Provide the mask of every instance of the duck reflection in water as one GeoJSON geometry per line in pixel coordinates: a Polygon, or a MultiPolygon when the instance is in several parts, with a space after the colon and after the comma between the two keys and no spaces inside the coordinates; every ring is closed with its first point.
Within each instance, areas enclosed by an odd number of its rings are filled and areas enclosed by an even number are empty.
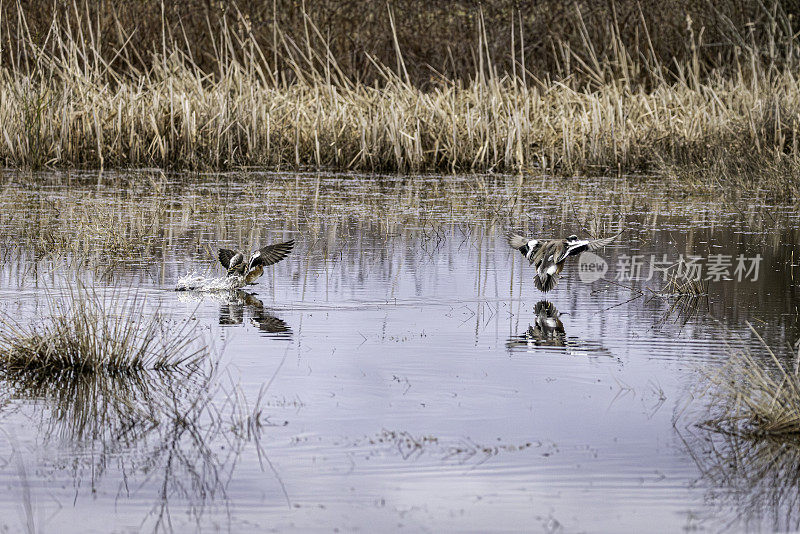
{"type": "Polygon", "coordinates": [[[251,323],[264,333],[290,335],[292,331],[285,322],[265,309],[263,302],[254,295],[238,288],[230,292],[225,301],[220,308],[219,325],[238,325],[243,323],[245,318],[245,310],[249,311],[251,323]]]}
{"type": "Polygon", "coordinates": [[[537,345],[560,346],[566,346],[566,336],[564,326],[559,317],[560,313],[556,307],[551,301],[543,300],[536,303],[534,309],[534,323],[529,326],[527,331],[520,337],[520,341],[525,340],[533,343],[537,345]]]}
{"type": "Polygon", "coordinates": [[[564,325],[559,316],[570,314],[560,313],[553,303],[543,299],[535,304],[533,321],[523,333],[512,337],[507,341],[506,346],[510,351],[553,350],[573,355],[598,356],[615,356],[603,346],[601,341],[595,340],[582,340],[573,336],[567,337],[564,325]]]}

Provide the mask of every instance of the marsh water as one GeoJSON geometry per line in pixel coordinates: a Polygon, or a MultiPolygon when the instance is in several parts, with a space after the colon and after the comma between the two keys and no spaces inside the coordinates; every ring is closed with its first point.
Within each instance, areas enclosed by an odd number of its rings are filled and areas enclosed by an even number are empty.
{"type": "Polygon", "coordinates": [[[738,346],[761,350],[747,322],[784,358],[800,335],[796,270],[800,224],[796,209],[756,197],[725,199],[681,194],[671,183],[639,177],[572,179],[504,176],[420,177],[261,173],[180,175],[138,171],[125,173],[3,173],[0,200],[0,312],[23,324],[43,321],[54,298],[68,297],[77,285],[147,302],[145,311],[163,315],[165,323],[192,321],[211,368],[183,378],[154,373],[137,379],[5,380],[0,387],[0,526],[9,531],[65,532],[204,531],[573,531],[790,530],[799,528],[796,449],[760,444],[736,443],[698,426],[704,415],[703,380],[738,346]],[[528,261],[504,243],[507,229],[538,237],[602,236],[626,230],[614,244],[598,252],[609,269],[596,281],[582,279],[579,260],[566,264],[556,289],[545,295],[535,289],[528,261]],[[214,256],[219,246],[248,248],[294,238],[296,250],[244,291],[174,291],[179,279],[192,273],[211,278],[224,275],[214,256]],[[659,271],[650,276],[651,258],[675,262],[681,256],[701,256],[706,275],[713,256],[731,257],[728,273],[708,281],[707,295],[689,299],[660,293],[665,284],[659,271]],[[174,409],[154,412],[139,408],[162,398],[174,409]],[[644,265],[636,277],[627,269],[633,256],[644,265]],[[239,425],[247,413],[254,413],[257,425],[239,425]],[[751,262],[736,272],[738,257],[751,262]]]}

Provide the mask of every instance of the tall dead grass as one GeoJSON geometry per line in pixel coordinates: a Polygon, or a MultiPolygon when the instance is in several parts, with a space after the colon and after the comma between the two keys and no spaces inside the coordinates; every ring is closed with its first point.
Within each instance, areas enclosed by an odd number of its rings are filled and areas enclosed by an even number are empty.
{"type": "MultiPolygon", "coordinates": [[[[798,41],[786,37],[792,20],[773,8],[773,35],[766,49],[739,36],[738,55],[724,71],[704,68],[700,60],[704,30],[687,21],[688,57],[667,64],[649,48],[646,38],[633,45],[612,27],[603,43],[592,42],[587,31],[580,52],[568,47],[560,50],[565,62],[575,62],[581,76],[538,77],[525,70],[499,71],[485,45],[486,25],[479,23],[475,74],[470,80],[440,78],[424,90],[409,78],[403,54],[395,38],[396,65],[389,67],[368,55],[378,81],[371,85],[355,80],[341,69],[312,20],[306,18],[307,42],[296,43],[276,28],[275,40],[282,45],[281,65],[292,74],[289,78],[276,70],[277,48],[271,56],[250,32],[221,27],[215,38],[214,68],[209,72],[177,39],[164,39],[144,67],[121,60],[131,55],[124,32],[112,60],[97,27],[76,8],[74,18],[54,17],[45,36],[30,37],[24,18],[15,21],[15,46],[0,66],[0,161],[11,166],[226,168],[244,166],[265,166],[279,169],[305,167],[383,171],[479,171],[579,173],[671,172],[714,191],[729,186],[768,188],[781,195],[797,196],[796,173],[800,167],[797,130],[800,125],[800,92],[794,58],[800,56],[798,41]]],[[[238,12],[237,27],[247,28],[247,18],[238,12]]],[[[578,11],[574,23],[585,24],[578,11]]],[[[517,42],[525,36],[514,33],[517,42]]]]}
{"type": "Polygon", "coordinates": [[[764,341],[752,326],[747,324],[763,348],[763,352],[755,353],[746,349],[732,350],[729,360],[718,370],[708,373],[709,414],[704,422],[704,426],[735,435],[788,437],[800,435],[800,348],[794,361],[786,361],[778,356],[764,341]]]}

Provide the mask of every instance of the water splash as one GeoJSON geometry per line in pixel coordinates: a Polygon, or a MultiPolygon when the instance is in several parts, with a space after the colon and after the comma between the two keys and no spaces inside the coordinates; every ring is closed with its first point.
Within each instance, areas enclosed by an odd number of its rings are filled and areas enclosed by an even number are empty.
{"type": "Polygon", "coordinates": [[[178,279],[176,286],[176,291],[199,291],[210,292],[229,291],[243,287],[245,285],[243,277],[237,276],[208,277],[193,271],[178,279]]]}

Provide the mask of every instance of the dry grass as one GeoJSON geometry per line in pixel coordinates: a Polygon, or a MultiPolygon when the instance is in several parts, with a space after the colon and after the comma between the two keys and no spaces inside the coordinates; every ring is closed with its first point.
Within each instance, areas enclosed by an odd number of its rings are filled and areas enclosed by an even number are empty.
{"type": "Polygon", "coordinates": [[[128,299],[121,292],[102,297],[93,290],[79,285],[62,297],[50,295],[48,301],[49,317],[30,325],[23,325],[7,314],[0,318],[0,367],[6,374],[57,374],[67,371],[80,374],[122,374],[147,370],[162,370],[194,366],[205,353],[203,347],[194,347],[196,336],[188,320],[175,326],[166,322],[158,312],[145,314],[145,300],[137,296],[128,299]]]}
{"type": "MultiPolygon", "coordinates": [[[[45,39],[33,39],[17,25],[17,59],[0,65],[0,160],[10,166],[153,166],[179,168],[225,168],[238,166],[299,167],[401,171],[524,171],[572,173],[636,171],[671,171],[698,188],[715,191],[728,187],[763,188],[792,197],[798,193],[794,173],[800,161],[797,136],[800,101],[796,69],[791,61],[764,61],[765,57],[796,57],[800,49],[795,40],[774,38],[772,56],[754,45],[740,48],[741,56],[723,75],[719,71],[701,72],[698,55],[703,33],[687,28],[694,55],[668,69],[641,44],[635,49],[612,30],[603,44],[586,41],[580,54],[582,82],[497,71],[490,55],[477,47],[481,67],[470,81],[443,80],[424,91],[410,81],[399,49],[396,69],[371,60],[380,82],[370,85],[352,80],[329,55],[315,25],[308,19],[309,42],[291,49],[281,58],[293,81],[277,77],[257,39],[222,29],[212,75],[175,42],[164,42],[148,66],[134,69],[109,60],[90,24],[82,19],[71,22],[84,30],[82,40],[55,18],[45,39]],[[722,169],[717,162],[721,159],[733,159],[722,169]],[[644,71],[650,83],[640,83],[644,71]],[[709,166],[722,172],[704,172],[709,166]]],[[[130,54],[123,39],[117,56],[130,54]]]]}
{"type": "Polygon", "coordinates": [[[670,321],[685,324],[698,315],[703,304],[708,308],[709,298],[708,300],[710,280],[703,280],[691,275],[691,269],[682,258],[668,271],[664,273],[664,286],[657,291],[647,288],[654,297],[667,300],[670,307],[663,313],[660,323],[665,324],[670,321]]]}
{"type": "Polygon", "coordinates": [[[694,299],[708,295],[709,280],[702,280],[698,278],[689,277],[686,271],[687,269],[685,261],[682,260],[675,266],[676,268],[667,274],[664,286],[657,293],[662,296],[675,297],[679,300],[684,299],[694,299]]]}
{"type": "Polygon", "coordinates": [[[451,0],[443,3],[420,0],[381,2],[370,0],[276,0],[261,2],[190,0],[121,0],[94,2],[83,0],[8,0],[0,4],[0,17],[7,27],[5,58],[27,60],[14,39],[21,31],[41,43],[47,40],[53,22],[69,29],[76,38],[90,37],[101,51],[104,61],[122,69],[146,69],[162,60],[151,52],[174,43],[182,47],[205,72],[218,72],[218,55],[228,53],[224,34],[255,41],[263,53],[266,65],[278,80],[294,80],[291,62],[304,62],[302,55],[314,49],[322,60],[332,59],[350,80],[361,80],[369,85],[381,77],[368,58],[399,68],[397,49],[402,50],[403,72],[414,85],[429,87],[445,79],[470,80],[478,73],[518,73],[521,79],[551,77],[583,84],[594,82],[592,69],[599,64],[608,72],[620,74],[630,65],[616,62],[621,50],[641,52],[636,64],[657,64],[654,79],[650,69],[629,70],[626,74],[644,85],[658,83],[660,74],[675,72],[694,58],[701,75],[717,70],[734,70],[754,46],[764,51],[763,60],[778,63],[795,59],[784,55],[784,42],[793,37],[792,20],[798,17],[798,5],[792,0],[717,0],[708,3],[689,0],[616,0],[612,2],[547,0],[521,3],[515,0],[451,0]]]}
{"type": "Polygon", "coordinates": [[[800,432],[800,349],[795,360],[788,362],[778,357],[749,323],[750,329],[763,346],[763,354],[755,354],[746,349],[733,350],[729,359],[721,369],[708,374],[710,402],[710,413],[703,425],[725,432],[744,435],[768,436],[798,436],[800,432]]]}

